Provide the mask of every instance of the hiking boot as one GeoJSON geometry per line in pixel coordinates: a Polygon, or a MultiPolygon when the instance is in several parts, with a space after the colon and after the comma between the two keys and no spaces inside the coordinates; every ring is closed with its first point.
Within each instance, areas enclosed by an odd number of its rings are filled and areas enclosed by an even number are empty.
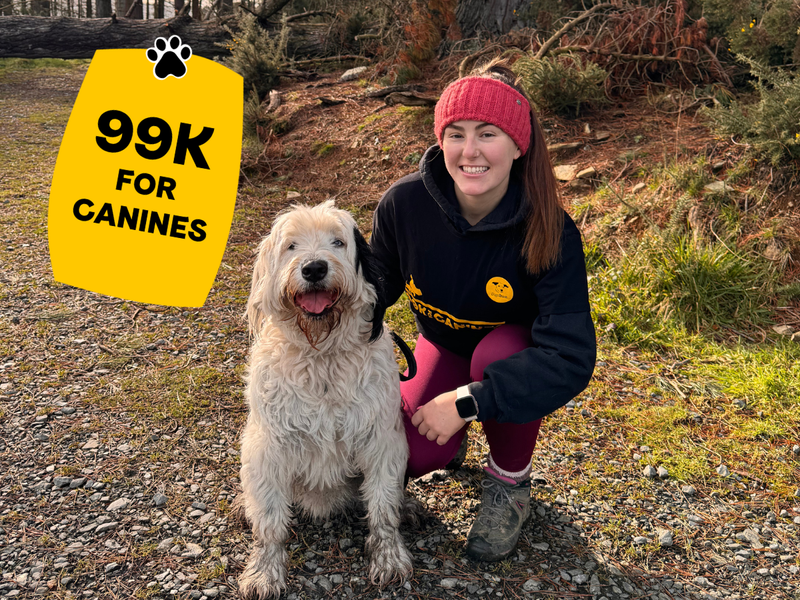
{"type": "Polygon", "coordinates": [[[523,525],[530,515],[530,479],[518,484],[507,483],[487,472],[481,483],[483,488],[481,504],[478,515],[467,537],[466,553],[473,559],[487,561],[499,561],[510,555],[515,548],[523,525]]]}
{"type": "Polygon", "coordinates": [[[456,471],[463,465],[468,451],[469,439],[468,432],[465,433],[457,453],[445,467],[445,469],[452,471],[456,471]]]}

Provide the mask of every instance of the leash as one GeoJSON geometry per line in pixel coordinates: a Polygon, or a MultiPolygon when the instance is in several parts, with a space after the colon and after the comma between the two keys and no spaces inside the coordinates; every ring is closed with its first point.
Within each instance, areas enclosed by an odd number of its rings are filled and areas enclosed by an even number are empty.
{"type": "Polygon", "coordinates": [[[411,379],[416,375],[417,369],[417,365],[413,354],[409,347],[402,338],[390,329],[389,332],[393,340],[405,358],[408,365],[408,371],[409,375],[407,376],[401,373],[399,375],[401,381],[407,381],[411,379]]]}

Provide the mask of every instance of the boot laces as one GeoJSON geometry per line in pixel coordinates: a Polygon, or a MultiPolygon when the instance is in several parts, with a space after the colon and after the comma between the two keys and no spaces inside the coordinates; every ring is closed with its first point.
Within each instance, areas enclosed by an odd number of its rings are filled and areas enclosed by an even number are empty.
{"type": "Polygon", "coordinates": [[[482,506],[482,512],[488,525],[492,527],[496,527],[503,523],[503,515],[505,507],[513,501],[506,486],[489,478],[486,478],[480,482],[484,490],[491,494],[489,503],[482,506]]]}

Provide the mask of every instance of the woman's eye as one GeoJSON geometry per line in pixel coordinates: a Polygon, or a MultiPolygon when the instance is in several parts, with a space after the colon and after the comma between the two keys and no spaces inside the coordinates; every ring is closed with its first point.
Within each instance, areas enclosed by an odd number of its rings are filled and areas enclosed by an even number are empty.
{"type": "Polygon", "coordinates": [[[338,238],[334,240],[332,244],[336,247],[340,247],[344,246],[344,242],[338,238]]]}

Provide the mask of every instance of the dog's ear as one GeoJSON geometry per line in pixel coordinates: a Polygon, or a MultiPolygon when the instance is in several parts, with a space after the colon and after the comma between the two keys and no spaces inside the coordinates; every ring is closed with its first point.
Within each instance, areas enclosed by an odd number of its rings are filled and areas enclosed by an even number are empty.
{"type": "Polygon", "coordinates": [[[251,291],[247,302],[246,315],[249,327],[250,334],[257,337],[260,332],[265,316],[263,306],[264,298],[264,294],[267,288],[269,275],[269,257],[273,242],[273,234],[270,234],[262,240],[258,248],[256,258],[251,285],[251,291]]]}
{"type": "Polygon", "coordinates": [[[377,261],[369,245],[357,227],[354,227],[353,233],[356,245],[356,272],[360,270],[365,281],[370,284],[375,288],[376,296],[376,302],[373,308],[373,316],[371,322],[372,326],[369,342],[373,342],[381,336],[383,329],[383,321],[386,310],[386,307],[383,301],[383,280],[380,274],[377,261]]]}

